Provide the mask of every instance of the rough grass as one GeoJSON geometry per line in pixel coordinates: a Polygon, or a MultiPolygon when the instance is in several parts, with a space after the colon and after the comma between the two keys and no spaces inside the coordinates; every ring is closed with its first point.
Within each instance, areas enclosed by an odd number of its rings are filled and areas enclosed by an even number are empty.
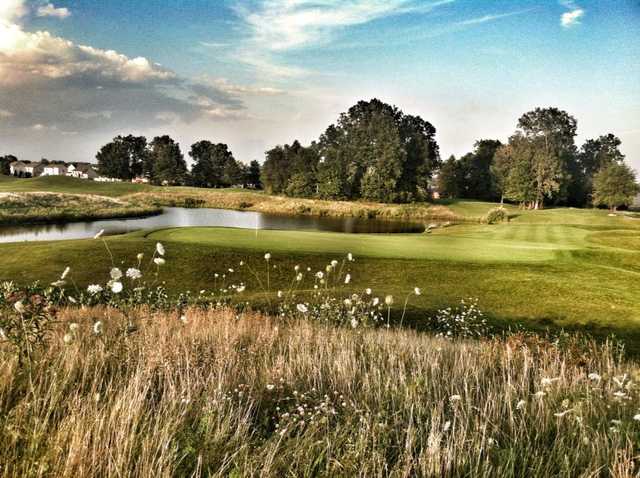
{"type": "Polygon", "coordinates": [[[80,194],[46,193],[0,193],[0,225],[13,225],[41,223],[56,223],[122,217],[132,217],[152,214],[160,212],[159,208],[104,196],[80,194]]]}
{"type": "Polygon", "coordinates": [[[506,341],[452,342],[409,331],[342,329],[248,314],[240,318],[228,311],[186,311],[186,325],[173,314],[149,316],[140,311],[143,324],[134,335],[120,336],[118,315],[102,308],[62,312],[62,320],[30,377],[20,373],[9,351],[0,345],[0,475],[7,477],[39,476],[72,477],[292,476],[365,477],[446,476],[502,477],[599,476],[628,477],[638,474],[637,445],[640,439],[640,423],[633,418],[638,412],[638,364],[621,360],[612,347],[569,339],[553,344],[537,337],[513,336],[506,341]],[[79,324],[74,341],[66,346],[61,339],[71,321],[79,324]],[[94,337],[91,326],[97,318],[105,322],[105,335],[94,337]],[[601,380],[589,379],[591,373],[600,374],[601,380]]]}

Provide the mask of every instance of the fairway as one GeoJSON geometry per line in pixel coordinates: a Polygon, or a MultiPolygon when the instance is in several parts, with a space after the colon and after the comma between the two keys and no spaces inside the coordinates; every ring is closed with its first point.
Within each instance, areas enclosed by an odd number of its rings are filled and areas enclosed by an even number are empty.
{"type": "Polygon", "coordinates": [[[358,234],[352,235],[332,233],[230,229],[216,228],[179,228],[163,230],[151,233],[148,237],[155,240],[182,243],[195,243],[220,248],[283,253],[344,255],[350,252],[361,257],[396,259],[437,260],[441,261],[514,263],[548,261],[553,259],[558,251],[567,251],[578,246],[585,233],[578,233],[575,239],[568,227],[557,226],[555,232],[534,226],[505,226],[494,227],[470,226],[451,227],[429,234],[358,234]]]}

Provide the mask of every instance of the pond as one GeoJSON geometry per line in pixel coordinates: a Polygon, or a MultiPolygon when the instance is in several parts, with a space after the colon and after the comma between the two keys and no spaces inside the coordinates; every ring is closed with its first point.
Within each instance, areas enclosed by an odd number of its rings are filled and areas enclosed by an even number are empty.
{"type": "Polygon", "coordinates": [[[88,222],[77,222],[61,224],[14,226],[0,227],[0,242],[41,241],[79,239],[92,237],[103,228],[106,235],[120,234],[145,229],[172,227],[211,226],[250,229],[309,230],[349,233],[420,233],[425,231],[424,225],[417,223],[371,219],[273,215],[257,212],[202,208],[195,209],[179,208],[165,208],[160,215],[141,218],[99,220],[88,222]]]}

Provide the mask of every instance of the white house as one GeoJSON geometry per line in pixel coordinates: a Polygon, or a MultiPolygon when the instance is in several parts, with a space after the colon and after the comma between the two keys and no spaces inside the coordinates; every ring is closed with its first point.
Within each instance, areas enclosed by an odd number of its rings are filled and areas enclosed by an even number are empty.
{"type": "Polygon", "coordinates": [[[51,163],[45,164],[43,166],[42,176],[62,176],[67,174],[67,165],[60,163],[51,163]]]}

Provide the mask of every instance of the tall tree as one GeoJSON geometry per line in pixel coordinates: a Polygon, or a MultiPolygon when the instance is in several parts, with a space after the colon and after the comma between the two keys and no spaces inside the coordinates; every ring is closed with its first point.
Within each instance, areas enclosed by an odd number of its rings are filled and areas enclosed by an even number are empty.
{"type": "Polygon", "coordinates": [[[236,164],[235,160],[227,145],[222,143],[214,144],[209,141],[204,140],[193,144],[189,153],[194,162],[191,173],[191,181],[195,186],[204,187],[219,187],[229,185],[226,175],[230,172],[233,174],[228,165],[231,163],[236,164]]]}
{"type": "Polygon", "coordinates": [[[258,189],[262,189],[262,184],[260,179],[261,173],[261,167],[259,162],[255,160],[252,160],[247,170],[246,174],[245,183],[251,187],[258,189]]]}
{"type": "Polygon", "coordinates": [[[126,180],[142,175],[145,162],[148,156],[147,141],[143,135],[138,137],[131,135],[126,136],[118,136],[101,148],[96,157],[100,174],[104,176],[126,180]]]}
{"type": "Polygon", "coordinates": [[[461,197],[464,186],[464,176],[461,163],[452,155],[444,162],[440,168],[437,179],[437,186],[438,192],[441,198],[452,199],[461,197]]]}
{"type": "Polygon", "coordinates": [[[614,211],[621,206],[628,206],[632,204],[640,189],[636,182],[635,173],[624,163],[613,162],[602,167],[598,173],[594,176],[593,185],[593,197],[595,205],[605,205],[614,211]]]}
{"type": "Polygon", "coordinates": [[[464,186],[461,192],[463,197],[475,199],[488,200],[496,199],[495,187],[492,183],[493,179],[491,172],[491,167],[493,163],[496,152],[501,145],[501,142],[497,140],[478,140],[474,145],[474,151],[464,156],[460,159],[462,172],[464,176],[464,186]]]}
{"type": "Polygon", "coordinates": [[[7,155],[0,157],[0,174],[5,175],[10,175],[10,164],[18,160],[14,155],[7,155]]]}
{"type": "Polygon", "coordinates": [[[397,201],[408,201],[428,196],[428,182],[439,161],[439,152],[435,137],[435,127],[418,117],[406,115],[397,108],[374,99],[370,101],[360,101],[346,112],[341,114],[336,124],[329,127],[319,140],[318,149],[321,160],[318,173],[319,182],[331,181],[329,185],[318,184],[318,194],[325,197],[357,199],[361,197],[374,200],[397,201]]]}
{"type": "Polygon", "coordinates": [[[183,184],[187,175],[187,169],[185,161],[179,146],[171,137],[165,135],[154,138],[150,145],[151,148],[149,156],[149,160],[151,165],[151,181],[156,184],[167,184],[172,185],[183,184]]]}
{"type": "Polygon", "coordinates": [[[262,168],[261,181],[266,191],[271,194],[283,194],[287,186],[290,175],[289,167],[290,163],[290,159],[287,153],[288,145],[286,148],[282,146],[277,146],[266,152],[266,159],[262,168]]]}
{"type": "Polygon", "coordinates": [[[622,163],[625,157],[620,150],[621,140],[613,134],[609,134],[600,136],[596,139],[588,139],[581,148],[579,155],[579,160],[584,172],[587,176],[592,177],[602,168],[613,163],[622,163]]]}
{"type": "Polygon", "coordinates": [[[518,122],[518,134],[531,143],[535,149],[535,153],[531,158],[533,163],[531,168],[534,178],[536,195],[533,208],[543,207],[545,198],[552,198],[554,194],[559,193],[562,185],[568,178],[568,171],[567,164],[570,155],[576,155],[574,138],[576,134],[577,121],[565,111],[552,107],[548,108],[538,108],[523,115],[518,122]]]}

